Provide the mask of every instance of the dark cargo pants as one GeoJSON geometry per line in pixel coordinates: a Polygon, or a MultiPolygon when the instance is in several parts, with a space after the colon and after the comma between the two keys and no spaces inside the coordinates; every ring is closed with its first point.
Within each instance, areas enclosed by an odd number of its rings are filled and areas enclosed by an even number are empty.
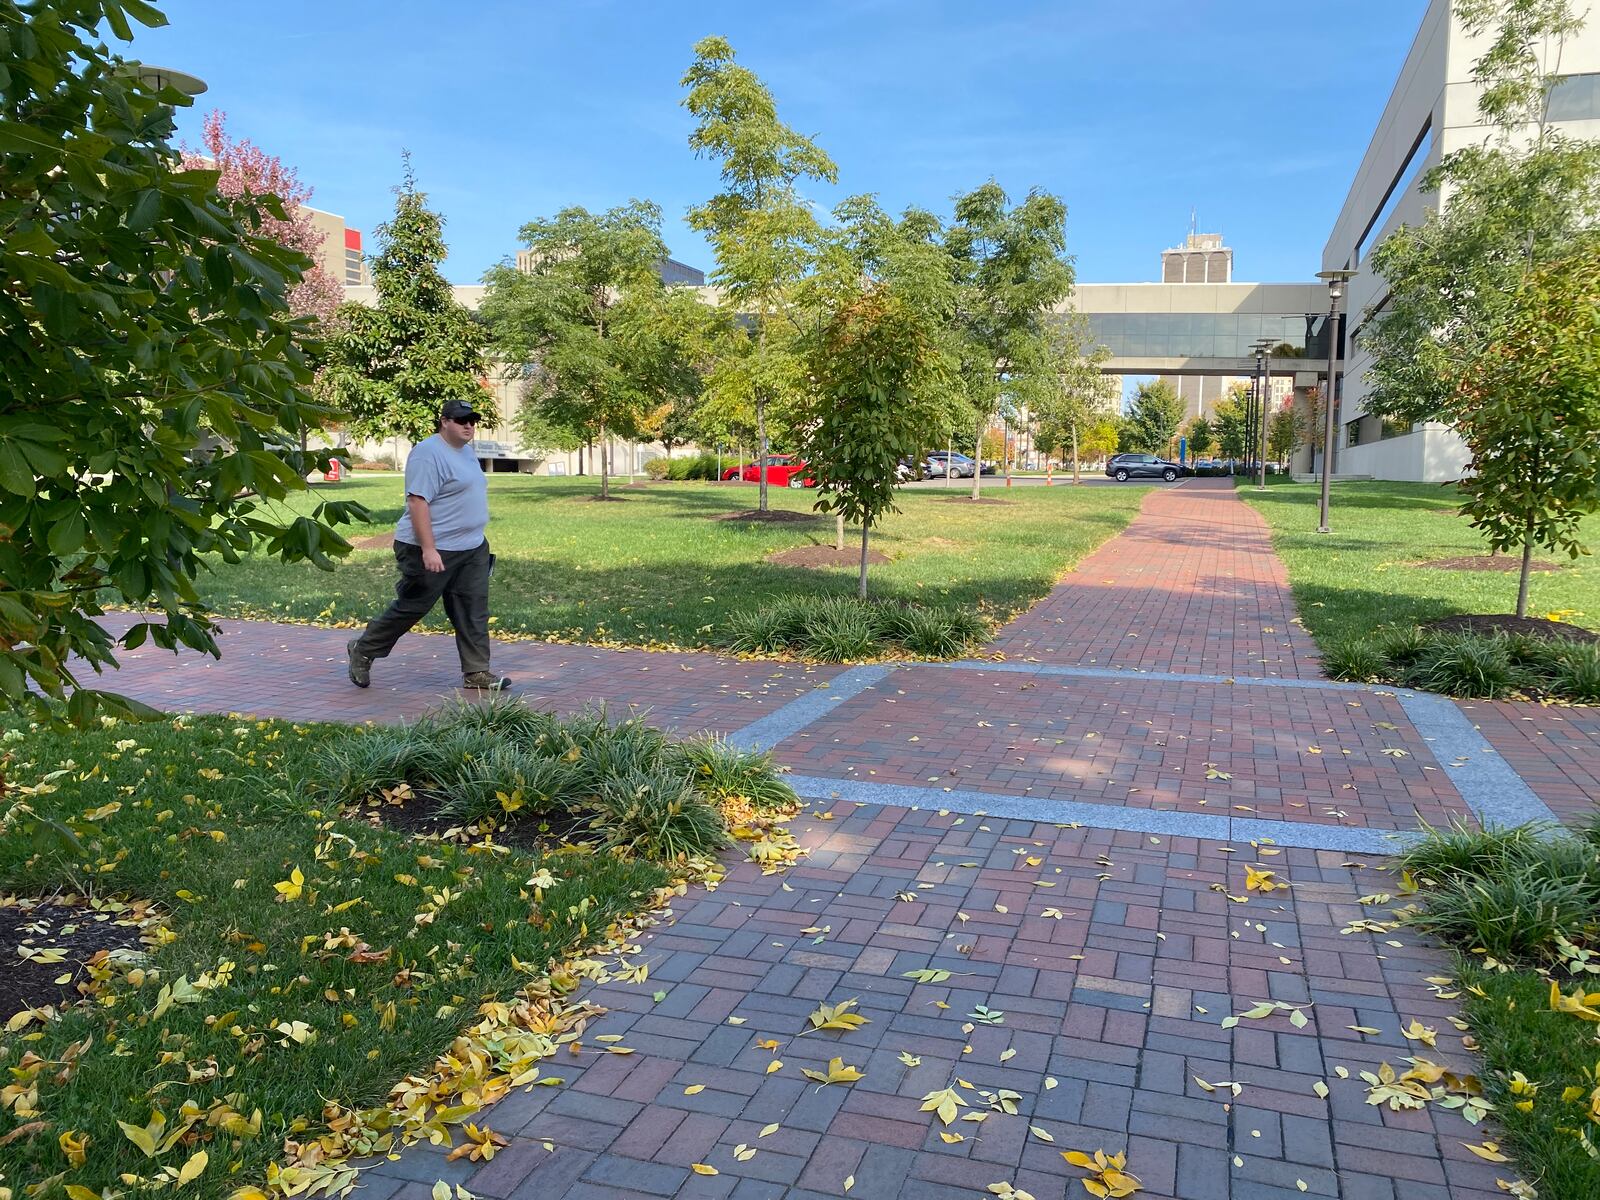
{"type": "Polygon", "coordinates": [[[400,573],[395,599],[383,613],[371,621],[356,644],[356,653],[370,659],[386,657],[400,638],[428,614],[441,598],[456,635],[456,643],[463,676],[490,670],[490,641],[488,633],[488,588],[493,559],[487,540],[472,550],[440,551],[445,570],[431,573],[423,567],[421,547],[398,540],[393,546],[400,573]]]}

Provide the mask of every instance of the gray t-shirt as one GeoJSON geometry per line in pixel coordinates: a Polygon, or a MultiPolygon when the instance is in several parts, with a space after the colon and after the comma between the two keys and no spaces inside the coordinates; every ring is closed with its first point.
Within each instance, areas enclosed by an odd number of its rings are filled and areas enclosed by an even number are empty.
{"type": "MultiPolygon", "coordinates": [[[[457,451],[437,433],[417,445],[408,457],[405,468],[405,491],[407,496],[417,496],[428,503],[435,546],[440,551],[472,550],[483,543],[489,518],[486,479],[470,444],[457,451]]],[[[407,507],[396,525],[395,541],[420,545],[407,507]]]]}

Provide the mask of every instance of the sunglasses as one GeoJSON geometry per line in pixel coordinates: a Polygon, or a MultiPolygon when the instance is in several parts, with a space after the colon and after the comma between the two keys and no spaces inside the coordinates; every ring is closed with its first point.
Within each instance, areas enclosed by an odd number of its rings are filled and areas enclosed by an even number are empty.
{"type": "Polygon", "coordinates": [[[466,417],[450,418],[453,422],[461,425],[474,426],[479,422],[479,417],[475,415],[466,417]]]}

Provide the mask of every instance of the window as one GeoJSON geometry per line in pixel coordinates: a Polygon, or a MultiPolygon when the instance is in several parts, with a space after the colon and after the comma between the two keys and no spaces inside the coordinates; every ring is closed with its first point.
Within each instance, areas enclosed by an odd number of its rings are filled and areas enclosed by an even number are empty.
{"type": "Polygon", "coordinates": [[[1588,73],[1568,76],[1560,80],[1551,88],[1548,98],[1548,118],[1552,121],[1571,121],[1593,119],[1600,119],[1600,73],[1588,73]]]}
{"type": "Polygon", "coordinates": [[[1419,133],[1405,161],[1391,183],[1380,205],[1358,240],[1351,261],[1352,266],[1358,266],[1364,259],[1371,236],[1382,229],[1400,200],[1409,192],[1431,148],[1432,135],[1431,118],[1419,133]]]}
{"type": "Polygon", "coordinates": [[[1351,447],[1358,446],[1361,442],[1360,434],[1361,418],[1357,419],[1347,423],[1345,427],[1346,431],[1346,446],[1351,447]]]}

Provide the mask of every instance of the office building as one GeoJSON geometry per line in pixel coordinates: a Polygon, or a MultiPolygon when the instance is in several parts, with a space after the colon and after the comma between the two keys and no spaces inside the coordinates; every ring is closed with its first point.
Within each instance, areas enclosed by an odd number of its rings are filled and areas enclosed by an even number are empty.
{"type": "MultiPolygon", "coordinates": [[[[1369,312],[1384,301],[1384,281],[1370,267],[1371,250],[1401,224],[1421,222],[1427,210],[1442,203],[1438,194],[1420,194],[1416,182],[1447,153],[1493,140],[1496,130],[1483,124],[1478,109],[1479,88],[1472,80],[1473,64],[1486,50],[1488,39],[1467,37],[1447,0],[1431,1],[1322,253],[1323,268],[1356,270],[1345,294],[1349,336],[1345,340],[1335,467],[1336,473],[1432,482],[1459,479],[1470,458],[1464,442],[1446,426],[1434,423],[1400,427],[1366,412],[1364,402],[1369,389],[1364,377],[1372,361],[1361,345],[1361,328],[1369,312]]],[[[1548,114],[1555,127],[1571,138],[1600,138],[1600,13],[1590,11],[1585,27],[1559,47],[1546,47],[1545,61],[1557,63],[1564,78],[1550,93],[1548,114]]],[[[1320,453],[1297,464],[1310,471],[1320,462],[1320,453]]]]}
{"type": "Polygon", "coordinates": [[[329,275],[346,287],[362,287],[370,284],[370,277],[363,253],[362,232],[347,226],[342,216],[307,206],[306,211],[311,217],[313,226],[324,235],[319,263],[329,275]]]}

